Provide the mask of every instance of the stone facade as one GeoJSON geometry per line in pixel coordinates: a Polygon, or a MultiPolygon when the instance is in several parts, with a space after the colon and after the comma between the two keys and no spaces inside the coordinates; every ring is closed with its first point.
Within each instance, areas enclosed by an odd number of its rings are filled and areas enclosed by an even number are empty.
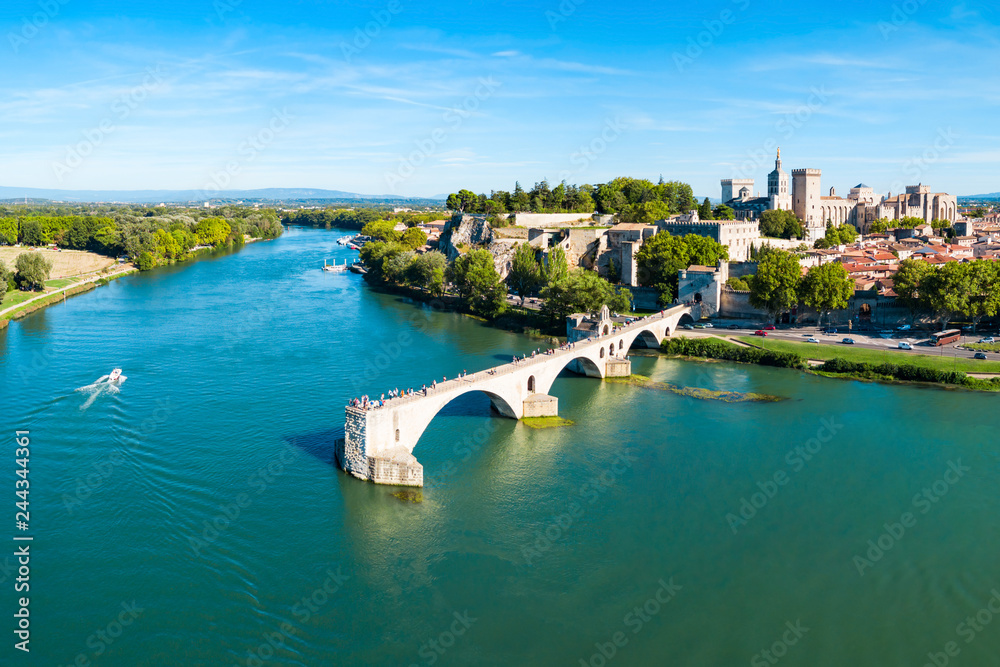
{"type": "Polygon", "coordinates": [[[700,304],[700,312],[703,317],[712,317],[719,313],[721,306],[721,291],[729,277],[729,264],[721,260],[716,267],[692,266],[679,271],[679,279],[677,300],[682,303],[694,302],[700,304]]]}
{"type": "Polygon", "coordinates": [[[729,249],[729,259],[735,261],[745,261],[749,259],[751,245],[757,243],[760,238],[759,225],[756,221],[742,220],[700,220],[696,210],[688,214],[673,217],[667,220],[658,221],[657,225],[660,230],[668,231],[671,235],[679,235],[694,234],[712,238],[729,249]]]}

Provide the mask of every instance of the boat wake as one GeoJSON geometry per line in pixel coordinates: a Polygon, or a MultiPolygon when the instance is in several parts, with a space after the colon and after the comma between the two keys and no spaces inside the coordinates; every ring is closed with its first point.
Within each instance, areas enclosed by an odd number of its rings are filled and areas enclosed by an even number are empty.
{"type": "Polygon", "coordinates": [[[87,401],[80,406],[80,410],[86,410],[96,401],[99,396],[106,394],[118,394],[120,391],[120,384],[127,378],[120,376],[115,380],[111,380],[111,375],[103,375],[91,384],[76,389],[75,391],[83,393],[88,395],[87,401]]]}

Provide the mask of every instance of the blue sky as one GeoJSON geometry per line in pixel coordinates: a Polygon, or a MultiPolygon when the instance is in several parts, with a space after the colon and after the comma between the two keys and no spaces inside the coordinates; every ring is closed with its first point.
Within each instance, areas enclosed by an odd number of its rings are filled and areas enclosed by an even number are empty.
{"type": "Polygon", "coordinates": [[[594,0],[414,3],[409,0],[347,3],[315,0],[176,0],[166,3],[71,0],[6,0],[0,12],[0,185],[84,189],[320,187],[358,192],[430,196],[466,188],[487,192],[542,180],[597,184],[619,175],[689,181],[699,195],[719,196],[719,178],[752,177],[761,191],[780,144],[784,168],[822,168],[824,190],[834,185],[840,194],[861,181],[884,193],[919,181],[957,195],[1000,191],[1000,42],[995,4],[930,1],[812,3],[754,0],[712,0],[702,3],[598,2],[594,0]]]}

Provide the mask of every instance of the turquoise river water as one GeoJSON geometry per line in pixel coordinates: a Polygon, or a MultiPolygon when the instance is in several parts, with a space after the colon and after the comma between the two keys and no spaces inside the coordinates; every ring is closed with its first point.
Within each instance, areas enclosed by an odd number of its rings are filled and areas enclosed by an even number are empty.
{"type": "Polygon", "coordinates": [[[348,399],[497,365],[540,343],[370,290],[357,275],[322,273],[321,262],[355,255],[334,242],[344,232],[291,229],[280,239],[188,264],[134,275],[30,316],[0,332],[0,380],[4,437],[0,496],[9,504],[0,533],[0,607],[3,665],[759,665],[1000,665],[1000,396],[824,379],[795,371],[635,357],[633,371],[683,386],[763,392],[789,398],[779,403],[724,403],[573,376],[560,377],[552,388],[569,427],[540,430],[490,415],[488,398],[473,394],[451,403],[435,418],[414,452],[426,469],[422,503],[400,501],[391,489],[352,479],[332,465],[332,446],[348,399]],[[15,430],[30,431],[30,529],[23,534],[15,528],[15,430]],[[16,593],[15,535],[30,534],[30,593],[16,593]],[[30,595],[30,655],[14,649],[18,597],[30,595]],[[94,382],[118,365],[128,377],[117,394],[94,382]]]}

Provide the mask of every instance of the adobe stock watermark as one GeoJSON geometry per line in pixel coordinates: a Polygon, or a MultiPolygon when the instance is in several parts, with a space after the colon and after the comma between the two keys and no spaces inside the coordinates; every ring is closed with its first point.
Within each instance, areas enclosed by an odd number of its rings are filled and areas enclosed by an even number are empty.
{"type": "Polygon", "coordinates": [[[96,629],[84,642],[88,650],[82,651],[76,655],[73,661],[67,665],[62,665],[58,667],[87,667],[92,664],[92,661],[104,655],[109,649],[140,616],[145,611],[145,607],[139,607],[135,600],[129,602],[123,601],[120,605],[121,609],[113,619],[104,627],[96,629]]]}
{"type": "Polygon", "coordinates": [[[279,135],[283,133],[288,128],[295,117],[285,109],[272,109],[272,116],[268,123],[254,134],[250,135],[237,146],[236,152],[240,159],[228,161],[222,170],[210,173],[211,180],[202,189],[203,198],[209,198],[213,193],[217,193],[231,185],[234,176],[240,173],[245,165],[254,161],[260,153],[273,143],[279,135]]]}
{"type": "MultiPolygon", "coordinates": [[[[634,636],[640,633],[647,623],[660,613],[665,606],[675,598],[677,594],[684,587],[674,583],[672,576],[667,582],[662,578],[658,581],[659,587],[643,604],[637,605],[623,616],[622,623],[634,636]]],[[[595,643],[596,652],[585,658],[579,658],[579,667],[603,667],[618,655],[619,651],[627,645],[630,638],[624,630],[618,630],[609,637],[608,641],[595,643]]]]}
{"type": "Polygon", "coordinates": [[[786,622],[786,628],[779,639],[775,640],[769,648],[762,650],[751,658],[750,663],[752,667],[767,667],[778,663],[788,652],[789,648],[796,645],[810,629],[806,627],[802,627],[801,620],[797,620],[794,624],[790,621],[786,622]]]}
{"type": "Polygon", "coordinates": [[[253,492],[240,492],[228,503],[218,505],[219,512],[210,519],[203,519],[200,535],[188,535],[188,544],[194,554],[200,558],[205,550],[215,543],[232,524],[252,505],[255,498],[260,496],[279,478],[285,473],[287,467],[302,456],[301,450],[287,443],[284,448],[267,463],[252,474],[247,480],[247,485],[253,492]]]}
{"type": "Polygon", "coordinates": [[[545,17],[549,25],[551,31],[555,31],[558,25],[564,22],[574,15],[578,8],[586,2],[586,0],[562,0],[555,10],[550,9],[545,11],[545,17]]]}
{"type": "MultiPolygon", "coordinates": [[[[71,517],[75,510],[94,494],[99,491],[126,459],[120,451],[113,451],[91,464],[92,469],[87,469],[77,478],[73,494],[63,494],[61,503],[71,517]]],[[[151,415],[141,422],[137,436],[137,443],[132,445],[132,449],[142,446],[148,437],[155,433],[163,423],[167,421],[173,413],[174,409],[169,396],[165,399],[156,399],[156,408],[151,415]]]]}
{"type": "MultiPolygon", "coordinates": [[[[992,621],[996,615],[1000,615],[1000,590],[994,588],[990,591],[991,596],[982,608],[973,615],[968,616],[956,626],[955,633],[965,640],[965,644],[969,644],[974,641],[979,634],[983,632],[992,621]]],[[[942,647],[942,651],[927,652],[928,661],[922,667],[944,667],[950,663],[952,658],[956,657],[962,652],[959,643],[953,640],[948,642],[942,647]]]]}
{"type": "Polygon", "coordinates": [[[457,441],[453,446],[452,457],[444,461],[440,469],[430,476],[425,476],[424,486],[428,487],[441,483],[452,476],[459,470],[455,462],[456,458],[461,464],[467,462],[475,453],[479,452],[498,427],[499,419],[487,418],[481,426],[473,431],[467,431],[461,440],[457,441]]]}
{"type": "Polygon", "coordinates": [[[445,111],[442,118],[447,127],[438,127],[432,130],[428,136],[415,141],[415,149],[407,155],[399,157],[399,163],[394,171],[385,172],[384,177],[388,187],[392,190],[409,178],[445,143],[452,132],[460,128],[469,117],[503,85],[491,76],[478,79],[479,84],[475,91],[464,98],[461,103],[445,111]]]}
{"type": "Polygon", "coordinates": [[[354,36],[350,43],[341,41],[340,49],[345,62],[350,63],[354,57],[369,47],[372,43],[391,22],[394,17],[403,11],[403,6],[399,0],[391,0],[383,9],[371,11],[372,20],[361,26],[355,28],[354,36]]]}
{"type": "MultiPolygon", "coordinates": [[[[470,615],[469,611],[460,612],[453,612],[453,619],[447,629],[422,644],[418,650],[418,655],[423,659],[423,663],[429,666],[435,664],[472,626],[479,619],[470,615]]],[[[419,663],[411,663],[408,667],[420,667],[419,663]]]]}
{"type": "MultiPolygon", "coordinates": [[[[527,565],[531,565],[539,558],[550,550],[585,513],[586,506],[578,500],[574,500],[563,513],[553,516],[549,524],[542,530],[534,531],[535,540],[523,547],[521,551],[527,565]]],[[[632,456],[627,449],[618,454],[601,474],[591,478],[579,487],[577,494],[581,500],[586,498],[586,505],[593,505],[605,493],[617,483],[618,479],[628,471],[638,459],[632,456]]]]}
{"type": "Polygon", "coordinates": [[[215,25],[217,19],[220,23],[224,23],[228,20],[227,16],[238,11],[240,16],[247,17],[239,8],[243,4],[243,0],[213,0],[212,7],[215,13],[206,16],[204,20],[211,25],[215,25]]]}
{"type": "Polygon", "coordinates": [[[788,451],[784,458],[785,462],[790,468],[790,473],[781,468],[763,481],[757,481],[756,485],[759,490],[740,499],[738,511],[725,514],[725,519],[734,535],[751,520],[777,495],[781,487],[786,486],[794,475],[802,471],[813,458],[822,451],[823,445],[829,443],[843,427],[832,418],[821,418],[821,424],[814,437],[788,451]]]}
{"type": "Polygon", "coordinates": [[[905,0],[901,3],[894,3],[892,7],[892,13],[888,21],[884,20],[880,20],[877,25],[883,40],[888,40],[891,34],[901,29],[924,4],[926,4],[927,0],[905,0]]]}
{"type": "Polygon", "coordinates": [[[62,6],[68,4],[70,0],[40,0],[37,5],[39,10],[30,15],[22,17],[22,25],[17,32],[12,31],[8,32],[8,40],[15,54],[19,52],[20,48],[35,37],[57,17],[62,6]]]}
{"type": "Polygon", "coordinates": [[[737,6],[735,11],[728,8],[721,10],[716,19],[702,21],[704,28],[695,35],[687,37],[687,47],[681,52],[675,51],[672,55],[674,64],[678,72],[682,72],[704,54],[706,50],[710,49],[723,34],[728,26],[737,21],[738,13],[750,8],[751,0],[731,0],[737,6]]]}
{"type": "MultiPolygon", "coordinates": [[[[342,572],[339,565],[336,570],[327,568],[325,581],[311,593],[299,599],[291,608],[292,615],[305,627],[343,587],[350,577],[342,572]]],[[[274,658],[279,649],[287,649],[286,640],[293,640],[300,630],[289,621],[283,621],[276,631],[266,632],[261,636],[262,641],[255,647],[246,651],[246,657],[242,664],[246,667],[260,667],[266,662],[274,658]]]]}
{"type": "Polygon", "coordinates": [[[602,156],[614,142],[618,140],[624,131],[625,127],[619,117],[608,119],[599,133],[588,143],[582,146],[570,156],[570,161],[576,169],[562,171],[559,176],[560,181],[570,180],[574,175],[581,173],[602,156]]]}
{"type": "MultiPolygon", "coordinates": [[[[902,165],[902,171],[907,179],[912,183],[919,182],[930,168],[942,158],[955,144],[959,136],[951,127],[938,129],[934,141],[919,154],[912,156],[904,161],[902,165]]],[[[890,185],[890,192],[903,193],[905,189],[905,184],[897,180],[890,185]]]]}
{"type": "Polygon", "coordinates": [[[774,124],[775,134],[767,138],[761,148],[749,152],[747,157],[736,171],[736,178],[752,178],[759,169],[773,159],[781,140],[789,140],[825,106],[830,98],[831,94],[824,85],[812,86],[808,98],[792,110],[785,113],[774,124]]]}
{"type": "MultiPolygon", "coordinates": [[[[910,511],[901,513],[898,521],[890,523],[883,523],[884,532],[867,542],[868,549],[861,555],[855,555],[852,561],[861,577],[878,562],[904,537],[908,530],[917,525],[917,515],[910,511]]],[[[911,506],[922,515],[926,515],[948,492],[971,469],[961,463],[961,458],[950,462],[942,477],[913,496],[911,506]]]]}
{"type": "Polygon", "coordinates": [[[145,76],[141,84],[132,88],[127,92],[115,99],[110,108],[112,115],[102,120],[97,126],[83,131],[83,140],[74,145],[66,146],[66,156],[62,162],[56,161],[52,163],[53,172],[60,183],[103,143],[112,134],[119,128],[119,124],[129,118],[134,111],[158,88],[164,84],[162,65],[157,64],[155,68],[147,68],[145,76]]]}

